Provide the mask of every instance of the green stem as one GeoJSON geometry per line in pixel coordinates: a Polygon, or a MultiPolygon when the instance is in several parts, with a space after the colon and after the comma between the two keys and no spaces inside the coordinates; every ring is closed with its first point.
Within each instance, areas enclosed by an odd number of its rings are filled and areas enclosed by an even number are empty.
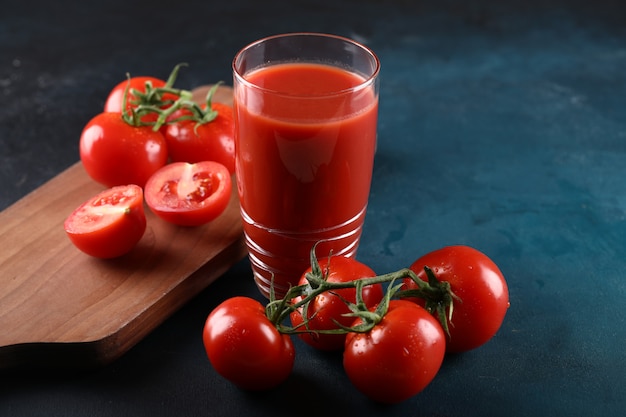
{"type": "MultiPolygon", "coordinates": [[[[188,64],[180,63],[174,67],[165,84],[160,87],[154,87],[150,81],[145,82],[144,91],[134,89],[130,90],[130,84],[127,85],[124,91],[122,107],[122,116],[125,122],[133,126],[152,126],[154,131],[158,131],[164,124],[173,123],[185,120],[192,120],[196,122],[194,130],[200,125],[212,122],[220,114],[212,108],[212,99],[218,88],[223,82],[218,82],[208,91],[205,101],[206,105],[204,109],[192,99],[193,95],[191,91],[173,87],[181,67],[188,64]],[[142,122],[142,116],[152,113],[158,114],[157,121],[142,122]],[[134,97],[131,108],[127,110],[130,92],[134,97]],[[183,112],[179,117],[171,118],[180,109],[185,109],[189,112],[183,112]],[[163,99],[171,95],[174,99],[163,99]]],[[[127,78],[130,82],[130,74],[127,73],[127,78]]]]}
{"type": "Polygon", "coordinates": [[[421,280],[413,270],[407,268],[373,277],[369,277],[343,282],[329,282],[316,259],[314,246],[311,252],[311,271],[306,274],[307,283],[291,287],[282,299],[275,299],[274,292],[270,290],[270,300],[266,307],[266,314],[268,318],[277,328],[282,333],[291,334],[311,331],[308,326],[308,308],[311,302],[320,294],[350,288],[356,288],[356,302],[352,303],[342,298],[349,308],[352,316],[361,318],[362,324],[354,327],[346,327],[339,324],[337,329],[329,330],[314,330],[318,333],[333,334],[344,334],[350,332],[361,332],[368,331],[383,318],[387,311],[390,302],[392,298],[417,297],[424,299],[426,307],[430,312],[436,312],[444,330],[448,333],[448,321],[451,317],[453,300],[458,299],[452,292],[448,282],[440,282],[429,267],[425,267],[425,271],[428,277],[428,282],[421,280]],[[363,300],[363,287],[379,284],[389,284],[382,300],[373,312],[368,309],[363,300]],[[296,328],[282,324],[292,312],[302,308],[303,325],[296,328]],[[418,288],[411,290],[402,290],[403,284],[394,284],[407,278],[411,279],[418,288]],[[450,318],[445,314],[448,310],[450,318]]]}

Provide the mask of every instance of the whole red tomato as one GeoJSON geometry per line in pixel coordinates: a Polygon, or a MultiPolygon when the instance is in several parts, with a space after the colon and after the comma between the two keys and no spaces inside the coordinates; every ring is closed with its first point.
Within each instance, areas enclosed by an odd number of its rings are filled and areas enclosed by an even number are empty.
{"type": "Polygon", "coordinates": [[[143,193],[140,186],[130,185],[113,187],[104,191],[89,199],[68,216],[64,223],[64,228],[71,242],[79,249],[89,255],[100,258],[112,258],[127,254],[139,241],[146,230],[146,220],[143,203],[143,193]]]}
{"type": "Polygon", "coordinates": [[[204,161],[194,164],[183,162],[171,163],[161,168],[149,178],[145,185],[145,200],[151,211],[164,220],[182,226],[198,226],[210,222],[219,216],[225,209],[229,203],[232,190],[230,173],[222,164],[212,161],[204,161]]]}
{"type": "Polygon", "coordinates": [[[275,387],[287,379],[293,368],[295,352],[289,335],[281,334],[265,315],[265,310],[261,303],[248,297],[235,297],[226,300],[214,309],[207,318],[203,332],[203,341],[209,361],[218,373],[239,387],[249,390],[267,390],[275,387]]]}
{"type": "MultiPolygon", "coordinates": [[[[105,102],[104,108],[104,112],[122,113],[124,94],[126,90],[128,92],[125,110],[136,109],[139,104],[149,105],[154,104],[158,104],[160,108],[167,108],[177,99],[177,95],[166,93],[143,98],[138,95],[146,94],[147,86],[149,82],[150,89],[166,87],[166,81],[152,76],[137,76],[121,82],[114,87],[109,94],[105,102]]],[[[141,121],[147,123],[156,121],[158,114],[154,112],[152,113],[147,113],[141,116],[141,121]]]]}
{"type": "MultiPolygon", "coordinates": [[[[182,109],[171,115],[170,120],[179,119],[166,125],[163,129],[171,160],[194,163],[204,161],[215,161],[225,165],[231,174],[235,172],[234,129],[233,109],[229,106],[221,103],[211,103],[211,110],[217,114],[211,121],[200,124],[193,120],[184,120],[179,118],[191,113],[186,109],[182,109]]],[[[206,104],[200,107],[206,112],[206,104]]]]}
{"type": "MultiPolygon", "coordinates": [[[[346,334],[332,334],[316,333],[314,331],[338,329],[336,321],[345,326],[350,326],[355,318],[343,315],[351,312],[344,300],[354,303],[356,302],[356,288],[347,288],[322,293],[316,297],[309,303],[306,314],[308,323],[306,328],[304,324],[302,307],[294,311],[290,315],[292,327],[298,327],[304,332],[297,335],[306,343],[321,350],[343,350],[346,334]]],[[[319,265],[328,282],[344,282],[376,276],[375,272],[366,265],[354,259],[340,256],[334,256],[329,258],[323,258],[319,260],[319,265]]],[[[362,295],[363,301],[368,308],[373,307],[379,303],[383,296],[383,289],[381,284],[376,284],[363,287],[362,295]]],[[[299,286],[307,283],[306,274],[311,272],[313,268],[308,268],[300,279],[299,286]]],[[[303,297],[297,297],[293,300],[294,304],[300,301],[303,297]]]]}
{"type": "MultiPolygon", "coordinates": [[[[461,352],[473,349],[482,345],[492,338],[500,328],[510,304],[507,283],[501,271],[491,259],[481,252],[471,247],[459,245],[445,247],[426,254],[415,261],[410,267],[423,281],[429,281],[423,268],[427,266],[431,269],[439,281],[445,281],[449,283],[452,291],[460,300],[453,303],[453,312],[451,320],[448,325],[449,331],[449,338],[447,345],[447,352],[461,352]]],[[[405,289],[417,288],[417,284],[408,278],[405,282],[405,289]]],[[[425,303],[422,299],[416,298],[412,300],[422,305],[425,303]]]]}
{"type": "MultiPolygon", "coordinates": [[[[442,328],[436,319],[423,308],[414,303],[404,300],[391,300],[388,311],[379,323],[366,333],[349,333],[346,338],[343,360],[344,369],[355,387],[374,401],[393,404],[403,401],[419,393],[434,379],[442,364],[445,353],[445,335],[442,328]]],[[[357,325],[362,322],[358,318],[353,325],[357,325]]]]}
{"type": "Polygon", "coordinates": [[[150,176],[166,164],[168,156],[165,139],[161,133],[153,131],[150,126],[134,126],[126,122],[119,113],[101,113],[90,120],[82,132],[79,144],[80,157],[87,174],[96,181],[110,187],[119,185],[134,184],[143,187],[150,176]]]}

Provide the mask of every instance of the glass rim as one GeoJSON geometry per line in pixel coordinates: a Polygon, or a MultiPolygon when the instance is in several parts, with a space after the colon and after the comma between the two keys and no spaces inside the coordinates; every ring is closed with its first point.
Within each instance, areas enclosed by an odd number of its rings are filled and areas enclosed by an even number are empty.
{"type": "Polygon", "coordinates": [[[237,52],[232,61],[232,71],[238,82],[250,88],[270,94],[294,98],[324,98],[343,95],[344,94],[351,94],[362,89],[367,88],[375,82],[380,72],[380,60],[374,51],[369,47],[360,42],[350,38],[338,35],[316,32],[292,32],[268,36],[257,40],[246,45],[237,52]],[[374,69],[370,75],[366,77],[357,85],[349,88],[321,94],[313,95],[309,95],[291,94],[284,91],[262,87],[255,84],[247,80],[242,72],[237,67],[238,62],[244,53],[254,47],[262,43],[275,39],[295,37],[303,37],[306,36],[333,39],[354,45],[371,57],[374,63],[374,69]]]}

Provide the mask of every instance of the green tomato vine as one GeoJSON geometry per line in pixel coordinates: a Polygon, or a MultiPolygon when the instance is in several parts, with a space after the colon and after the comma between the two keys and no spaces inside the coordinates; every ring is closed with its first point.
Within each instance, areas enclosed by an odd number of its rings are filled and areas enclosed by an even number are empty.
{"type": "Polygon", "coordinates": [[[428,278],[428,282],[422,281],[415,272],[408,268],[404,268],[397,271],[366,278],[362,278],[344,282],[331,282],[327,280],[328,275],[320,267],[314,246],[310,253],[311,271],[305,274],[306,284],[291,286],[283,298],[276,298],[274,288],[270,287],[270,298],[266,308],[266,315],[281,333],[292,334],[313,331],[308,328],[307,313],[311,302],[318,296],[323,293],[329,292],[340,297],[342,301],[346,303],[350,310],[349,316],[360,319],[360,324],[350,327],[346,327],[335,321],[337,328],[329,330],[315,330],[316,333],[333,334],[344,334],[352,332],[364,333],[369,331],[382,320],[387,312],[390,301],[395,298],[419,297],[425,301],[425,309],[431,313],[436,315],[445,333],[449,336],[449,325],[452,321],[454,301],[461,301],[452,291],[449,283],[445,281],[439,281],[434,273],[428,266],[424,266],[424,270],[428,278]],[[382,300],[373,310],[368,309],[363,300],[363,287],[377,284],[388,284],[382,300]],[[294,327],[285,324],[285,320],[290,313],[301,308],[304,324],[294,327]],[[356,302],[352,303],[339,296],[335,291],[348,288],[356,288],[356,302]],[[404,290],[401,282],[409,277],[417,285],[416,289],[404,290]]]}
{"type": "MultiPolygon", "coordinates": [[[[146,81],[144,85],[144,91],[130,87],[130,82],[124,90],[122,106],[122,119],[131,126],[152,126],[154,131],[158,131],[163,125],[190,119],[196,123],[194,129],[203,124],[209,123],[218,117],[218,112],[212,109],[212,102],[214,94],[223,83],[222,81],[215,84],[208,91],[204,103],[204,108],[193,100],[193,95],[191,91],[174,87],[180,68],[188,64],[182,63],[176,65],[170,74],[164,86],[155,88],[151,81],[146,81]],[[157,114],[157,121],[145,121],[141,119],[148,114],[157,114]],[[179,117],[171,118],[175,113],[182,109],[187,109],[179,117]],[[130,93],[134,98],[129,102],[130,93]],[[128,104],[132,105],[128,108],[128,104]]],[[[126,73],[127,79],[130,81],[130,74],[126,73]]]]}

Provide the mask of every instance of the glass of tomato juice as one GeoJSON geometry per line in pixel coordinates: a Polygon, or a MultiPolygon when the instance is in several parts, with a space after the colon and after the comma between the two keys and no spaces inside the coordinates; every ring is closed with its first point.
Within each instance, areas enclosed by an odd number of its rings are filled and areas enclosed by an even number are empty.
{"type": "Polygon", "coordinates": [[[272,284],[277,296],[282,296],[291,285],[295,285],[310,263],[310,251],[317,242],[316,255],[322,258],[330,254],[351,257],[356,255],[367,207],[376,145],[379,88],[378,79],[380,63],[374,52],[362,44],[340,36],[315,33],[288,33],[264,38],[246,46],[233,59],[236,172],[245,239],[256,284],[266,297],[272,284]]]}

